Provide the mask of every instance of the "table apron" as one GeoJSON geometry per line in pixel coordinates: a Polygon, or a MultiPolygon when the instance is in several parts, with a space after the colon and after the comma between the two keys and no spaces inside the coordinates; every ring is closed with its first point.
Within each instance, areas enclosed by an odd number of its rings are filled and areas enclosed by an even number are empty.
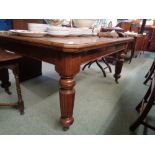
{"type": "Polygon", "coordinates": [[[127,42],[113,45],[104,45],[103,47],[96,49],[86,51],[76,52],[65,52],[58,50],[55,49],[51,47],[38,46],[34,45],[16,42],[1,40],[0,41],[0,47],[20,54],[24,56],[30,57],[35,59],[47,62],[55,65],[59,63],[60,63],[61,60],[59,59],[66,59],[63,63],[65,66],[63,68],[67,67],[68,69],[68,65],[73,64],[77,60],[76,65],[79,65],[98,58],[104,56],[110,55],[117,52],[125,50],[127,47],[127,42]],[[73,63],[73,59],[74,57],[74,61],[73,63]]]}
{"type": "Polygon", "coordinates": [[[88,51],[81,53],[81,59],[80,63],[82,64],[87,62],[90,61],[94,60],[101,57],[105,57],[112,54],[116,53],[120,51],[126,50],[127,46],[127,43],[123,44],[121,44],[117,45],[104,47],[97,49],[89,51],[88,51]]]}

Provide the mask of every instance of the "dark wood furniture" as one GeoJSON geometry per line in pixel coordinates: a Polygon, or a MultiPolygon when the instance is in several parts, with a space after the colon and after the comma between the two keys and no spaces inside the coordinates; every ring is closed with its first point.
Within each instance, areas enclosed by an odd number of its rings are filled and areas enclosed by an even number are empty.
{"type": "Polygon", "coordinates": [[[74,122],[73,113],[75,91],[74,87],[76,83],[75,78],[76,74],[80,73],[80,65],[103,56],[109,55],[113,53],[117,53],[117,60],[116,64],[114,77],[116,82],[118,82],[118,79],[122,76],[120,75],[123,65],[125,52],[129,41],[133,40],[133,38],[120,38],[116,39],[104,38],[100,38],[96,36],[82,37],[66,37],[62,38],[58,37],[50,37],[34,38],[18,36],[4,35],[0,35],[0,47],[9,50],[13,51],[22,55],[50,63],[55,65],[55,70],[59,73],[60,77],[59,85],[60,85],[59,93],[60,95],[60,102],[61,116],[60,120],[63,127],[68,128],[74,122]]]}
{"type": "MultiPolygon", "coordinates": [[[[19,64],[19,71],[20,69],[19,75],[20,81],[23,81],[28,80],[37,76],[43,75],[42,74],[42,62],[40,61],[29,58],[23,57],[21,62],[19,64]]],[[[13,19],[13,29],[20,29],[27,30],[28,28],[28,23],[43,23],[43,20],[41,19],[13,19]]]]}
{"type": "MultiPolygon", "coordinates": [[[[31,59],[31,58],[24,57],[20,58],[22,59],[19,63],[19,78],[21,82],[27,80],[28,80],[37,76],[43,75],[42,74],[42,62],[38,60],[31,59]]],[[[14,19],[12,20],[13,28],[14,29],[28,29],[28,23],[43,23],[43,20],[41,19],[14,19]]],[[[6,68],[2,68],[4,69],[0,69],[0,73],[1,87],[6,88],[12,84],[9,81],[8,69],[6,68]]]]}
{"type": "MultiPolygon", "coordinates": [[[[0,50],[0,69],[10,69],[12,70],[15,77],[16,85],[18,100],[16,103],[0,103],[0,106],[7,106],[16,107],[20,112],[20,114],[23,114],[24,112],[24,104],[22,98],[20,85],[19,78],[19,72],[18,63],[22,57],[21,56],[14,53],[10,53],[5,51],[1,49],[0,50]]],[[[5,91],[9,94],[11,94],[11,92],[9,90],[8,86],[4,85],[4,87],[5,91]]]]}
{"type": "Polygon", "coordinates": [[[151,32],[149,32],[150,34],[149,33],[150,36],[148,44],[148,50],[154,52],[155,52],[155,26],[151,27],[149,31],[151,32]]]}
{"type": "Polygon", "coordinates": [[[140,52],[144,52],[144,49],[146,45],[145,43],[147,35],[144,35],[140,34],[132,37],[134,37],[134,42],[132,42],[129,44],[129,48],[131,51],[131,55],[129,59],[129,63],[131,63],[133,57],[136,57],[142,53],[140,52]]]}
{"type": "Polygon", "coordinates": [[[139,114],[139,116],[135,121],[130,127],[130,130],[134,131],[140,124],[141,126],[141,124],[146,126],[154,130],[155,130],[155,127],[145,122],[145,120],[148,114],[152,107],[155,103],[155,75],[153,75],[153,78],[150,86],[144,97],[141,102],[137,105],[136,109],[139,114]]]}
{"type": "MultiPolygon", "coordinates": [[[[153,26],[149,25],[145,25],[144,30],[144,32],[148,35],[145,41],[145,45],[144,50],[146,51],[150,51],[155,52],[155,19],[154,22],[153,26]]],[[[121,22],[116,26],[120,26],[123,30],[124,28],[124,31],[133,31],[139,33],[140,33],[141,27],[142,26],[135,26],[131,23],[133,22],[121,22]]]]}

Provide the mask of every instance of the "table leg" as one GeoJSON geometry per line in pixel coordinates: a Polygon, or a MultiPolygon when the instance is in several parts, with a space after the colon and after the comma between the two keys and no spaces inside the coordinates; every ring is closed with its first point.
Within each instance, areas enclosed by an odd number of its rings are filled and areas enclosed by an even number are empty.
{"type": "Polygon", "coordinates": [[[118,79],[122,76],[121,75],[120,76],[121,72],[124,60],[125,54],[125,50],[121,51],[120,51],[117,56],[117,59],[115,67],[115,72],[114,76],[116,83],[118,83],[118,79]]]}
{"type": "Polygon", "coordinates": [[[68,77],[70,78],[65,77],[61,77],[60,82],[60,88],[59,92],[60,96],[60,100],[61,116],[60,121],[64,128],[69,128],[70,124],[71,126],[74,121],[73,114],[74,101],[75,95],[74,85],[75,87],[75,79],[74,81],[73,77],[68,77]]]}
{"type": "Polygon", "coordinates": [[[9,88],[11,84],[9,81],[9,76],[8,69],[4,68],[3,68],[1,69],[0,70],[0,77],[1,83],[1,87],[5,89],[5,91],[9,94],[11,94],[11,91],[10,93],[9,88]]]}
{"type": "Polygon", "coordinates": [[[64,129],[66,129],[70,127],[73,123],[74,122],[73,113],[74,104],[75,92],[74,87],[76,82],[75,82],[74,78],[76,74],[80,71],[80,58],[75,56],[62,55],[62,58],[60,54],[58,63],[56,63],[55,68],[55,70],[59,73],[60,77],[59,86],[60,84],[59,92],[60,100],[60,104],[61,114],[60,121],[64,129]]]}
{"type": "Polygon", "coordinates": [[[135,52],[135,45],[136,41],[134,40],[135,41],[131,43],[131,55],[129,61],[129,63],[131,63],[133,56],[134,58],[135,52]]]}

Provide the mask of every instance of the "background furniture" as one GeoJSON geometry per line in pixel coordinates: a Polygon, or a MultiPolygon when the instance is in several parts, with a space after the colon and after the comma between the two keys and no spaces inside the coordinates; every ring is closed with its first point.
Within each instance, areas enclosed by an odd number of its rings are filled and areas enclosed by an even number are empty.
{"type": "MultiPolygon", "coordinates": [[[[19,77],[21,81],[24,81],[40,75],[42,75],[42,62],[37,60],[25,57],[24,56],[20,62],[19,67],[20,72],[19,73],[19,77]]],[[[12,21],[13,25],[13,29],[28,29],[28,23],[43,23],[43,20],[39,19],[15,19],[12,21]]]]}
{"type": "MultiPolygon", "coordinates": [[[[18,101],[15,103],[0,103],[0,106],[7,106],[16,107],[20,112],[20,114],[23,114],[24,112],[24,105],[21,93],[20,83],[19,80],[19,71],[18,64],[21,58],[21,56],[13,53],[13,54],[0,49],[0,68],[5,68],[10,69],[12,70],[15,77],[16,85],[17,93],[18,97],[18,101]]],[[[10,94],[12,93],[10,92],[8,87],[4,87],[7,93],[10,94]]]]}
{"type": "MultiPolygon", "coordinates": [[[[154,26],[145,25],[144,32],[144,34],[145,32],[148,36],[145,41],[145,45],[144,50],[147,51],[155,52],[155,29],[154,31],[155,27],[154,28],[155,24],[155,21],[153,25],[154,26]]],[[[136,26],[131,23],[133,22],[121,22],[116,26],[122,27],[121,28],[125,30],[123,31],[133,31],[139,33],[141,29],[141,28],[140,26],[136,26]]]]}
{"type": "Polygon", "coordinates": [[[128,46],[127,52],[131,51],[131,54],[129,58],[126,58],[128,60],[129,59],[129,63],[131,63],[133,57],[138,57],[138,56],[142,54],[140,53],[144,53],[145,45],[146,47],[146,42],[145,42],[148,36],[149,35],[145,35],[139,34],[135,36],[133,36],[134,40],[135,41],[130,42],[128,46]]]}

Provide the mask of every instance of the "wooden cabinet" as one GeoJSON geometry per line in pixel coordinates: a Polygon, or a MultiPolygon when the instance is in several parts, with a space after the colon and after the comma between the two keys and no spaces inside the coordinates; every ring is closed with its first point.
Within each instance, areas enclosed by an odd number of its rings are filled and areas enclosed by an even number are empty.
{"type": "MultiPolygon", "coordinates": [[[[24,57],[20,63],[19,67],[20,71],[20,72],[19,76],[21,81],[24,81],[40,75],[42,74],[42,62],[37,60],[32,59],[24,57]]],[[[13,29],[27,29],[28,27],[28,23],[43,23],[43,20],[37,19],[14,19],[13,22],[13,29]]]]}

